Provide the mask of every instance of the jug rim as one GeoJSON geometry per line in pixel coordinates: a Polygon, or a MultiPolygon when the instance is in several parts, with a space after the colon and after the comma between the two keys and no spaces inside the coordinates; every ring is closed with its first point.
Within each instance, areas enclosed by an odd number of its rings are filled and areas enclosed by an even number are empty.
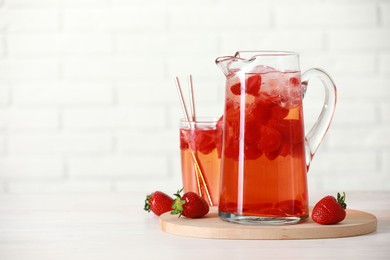
{"type": "Polygon", "coordinates": [[[252,70],[254,66],[259,65],[263,65],[265,64],[270,67],[275,68],[282,71],[299,71],[299,54],[295,52],[289,51],[275,51],[264,50],[260,51],[237,51],[234,56],[222,56],[215,59],[215,63],[220,67],[225,76],[229,77],[238,72],[243,71],[252,70]]]}
{"type": "Polygon", "coordinates": [[[240,53],[246,53],[251,54],[249,53],[257,54],[254,56],[287,56],[294,55],[292,56],[298,55],[298,53],[291,51],[285,51],[267,50],[262,50],[260,51],[237,51],[235,54],[235,56],[240,57],[240,53]]]}
{"type": "Polygon", "coordinates": [[[293,56],[297,56],[298,58],[299,54],[297,52],[289,51],[279,51],[267,50],[264,50],[260,51],[237,51],[234,56],[223,56],[216,58],[215,62],[218,63],[222,61],[230,60],[234,59],[235,60],[244,60],[242,61],[254,59],[256,57],[262,57],[260,56],[267,57],[274,57],[293,56]],[[249,58],[245,58],[240,54],[254,54],[249,58]]]}

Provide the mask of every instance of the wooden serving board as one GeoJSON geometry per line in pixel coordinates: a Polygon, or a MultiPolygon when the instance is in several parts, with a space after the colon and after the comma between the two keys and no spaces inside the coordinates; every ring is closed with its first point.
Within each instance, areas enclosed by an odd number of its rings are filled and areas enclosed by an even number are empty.
{"type": "Polygon", "coordinates": [[[217,207],[211,207],[209,212],[205,217],[197,219],[191,219],[183,217],[178,218],[178,215],[173,215],[166,213],[160,216],[160,226],[163,231],[176,235],[202,238],[225,239],[279,240],[298,239],[310,239],[333,238],[356,236],[370,233],[376,231],[377,225],[377,220],[375,216],[371,214],[362,211],[347,209],[346,217],[342,222],[332,225],[321,225],[314,222],[309,218],[306,222],[293,225],[279,225],[274,226],[264,225],[247,225],[230,223],[222,220],[218,217],[218,211],[217,207]]]}

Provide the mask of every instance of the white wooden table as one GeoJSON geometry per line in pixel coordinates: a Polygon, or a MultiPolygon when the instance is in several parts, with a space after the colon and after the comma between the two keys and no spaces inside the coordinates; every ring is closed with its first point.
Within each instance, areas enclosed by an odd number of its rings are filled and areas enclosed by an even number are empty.
{"type": "MultiPolygon", "coordinates": [[[[295,259],[383,259],[390,259],[390,192],[347,192],[347,201],[349,208],[365,211],[375,215],[378,220],[378,227],[375,233],[362,236],[332,239],[294,240],[225,240],[203,239],[177,236],[166,233],[160,230],[158,217],[143,211],[143,205],[146,193],[99,193],[43,194],[0,194],[0,260],[37,259],[41,260],[80,259],[107,259],[111,260],[126,259],[272,259],[278,258],[295,259]]],[[[325,194],[311,194],[311,201],[316,201],[325,194]]]]}

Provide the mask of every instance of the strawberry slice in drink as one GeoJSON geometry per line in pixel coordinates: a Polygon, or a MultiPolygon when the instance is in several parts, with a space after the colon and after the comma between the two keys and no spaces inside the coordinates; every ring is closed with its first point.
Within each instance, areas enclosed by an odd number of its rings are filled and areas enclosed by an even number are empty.
{"type": "Polygon", "coordinates": [[[253,76],[248,76],[250,77],[246,78],[246,93],[254,96],[258,96],[259,94],[260,89],[262,81],[261,75],[259,74],[253,74],[253,76]]]}
{"type": "MultiPolygon", "coordinates": [[[[260,89],[262,81],[261,79],[261,75],[252,73],[250,74],[246,74],[245,85],[245,93],[248,94],[255,96],[258,96],[259,94],[260,89]]],[[[241,87],[241,83],[240,82],[233,84],[230,88],[231,92],[235,95],[241,95],[243,89],[241,87]]]]}
{"type": "Polygon", "coordinates": [[[279,152],[280,155],[284,157],[285,157],[291,154],[292,152],[293,146],[288,143],[283,143],[283,144],[280,149],[279,152]]]}
{"type": "Polygon", "coordinates": [[[244,150],[245,150],[244,152],[245,156],[245,160],[254,160],[260,157],[263,153],[258,147],[259,146],[255,143],[248,143],[250,144],[246,144],[244,150]]]}
{"type": "Polygon", "coordinates": [[[256,119],[253,115],[247,115],[245,122],[245,126],[244,139],[245,144],[244,149],[245,159],[252,160],[256,159],[262,155],[262,153],[261,148],[260,150],[258,146],[259,132],[259,126],[256,119]]]}
{"type": "Polygon", "coordinates": [[[271,118],[276,119],[282,119],[286,117],[288,115],[290,110],[286,108],[280,106],[276,104],[272,104],[274,105],[271,105],[271,118]]]}
{"type": "Polygon", "coordinates": [[[238,160],[239,150],[239,143],[238,139],[232,138],[228,138],[225,144],[224,154],[227,158],[231,158],[235,160],[238,160]]]}
{"type": "Polygon", "coordinates": [[[185,134],[183,131],[180,131],[180,148],[181,150],[188,149],[189,147],[188,143],[186,139],[185,134]]]}
{"type": "Polygon", "coordinates": [[[241,95],[241,84],[239,83],[237,83],[233,85],[230,87],[231,92],[235,95],[241,95]]]}
{"type": "Polygon", "coordinates": [[[249,112],[252,116],[256,118],[256,121],[260,123],[264,123],[271,119],[272,113],[272,104],[264,102],[257,102],[253,104],[252,103],[253,108],[249,108],[249,112]]]}
{"type": "Polygon", "coordinates": [[[266,153],[270,153],[273,152],[278,151],[282,144],[282,137],[279,131],[271,127],[266,126],[262,126],[261,129],[261,137],[258,143],[258,145],[259,149],[266,153]]]}
{"type": "Polygon", "coordinates": [[[215,139],[213,134],[216,132],[212,130],[197,130],[197,133],[195,139],[196,147],[198,151],[204,154],[208,154],[209,153],[214,149],[216,148],[216,142],[217,140],[215,139]]]}
{"type": "Polygon", "coordinates": [[[300,80],[296,77],[292,77],[289,79],[289,83],[290,83],[294,86],[299,86],[300,84],[300,80]]]}

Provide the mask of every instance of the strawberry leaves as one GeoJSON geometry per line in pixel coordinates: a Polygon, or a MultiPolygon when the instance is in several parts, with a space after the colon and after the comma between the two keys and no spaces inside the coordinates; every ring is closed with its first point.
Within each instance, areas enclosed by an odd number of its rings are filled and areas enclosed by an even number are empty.
{"type": "Polygon", "coordinates": [[[346,209],[347,205],[345,202],[345,197],[346,199],[345,192],[343,192],[343,196],[340,195],[340,193],[337,193],[337,202],[340,204],[343,209],[346,209]]]}
{"type": "Polygon", "coordinates": [[[182,215],[188,218],[199,218],[205,216],[209,211],[209,207],[206,201],[200,196],[194,192],[186,192],[182,197],[180,193],[184,190],[182,189],[177,191],[174,195],[176,198],[174,199],[164,193],[160,191],[156,191],[146,196],[144,210],[148,212],[152,211],[155,215],[159,216],[164,213],[169,212],[173,215],[179,214],[179,218],[182,215]]]}

